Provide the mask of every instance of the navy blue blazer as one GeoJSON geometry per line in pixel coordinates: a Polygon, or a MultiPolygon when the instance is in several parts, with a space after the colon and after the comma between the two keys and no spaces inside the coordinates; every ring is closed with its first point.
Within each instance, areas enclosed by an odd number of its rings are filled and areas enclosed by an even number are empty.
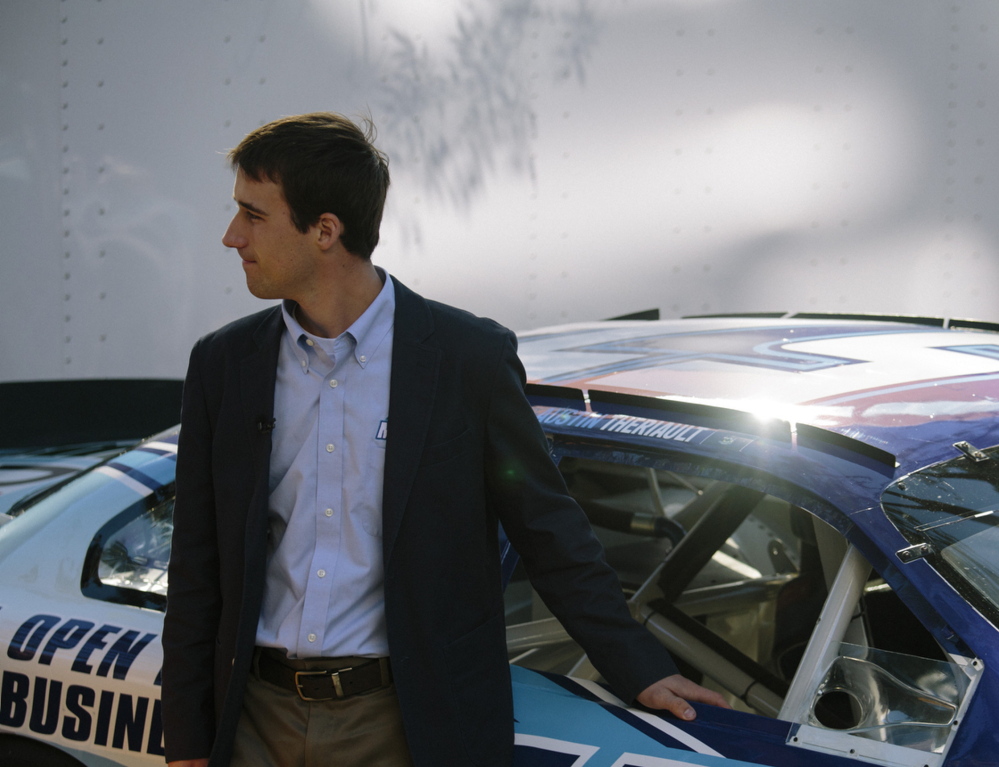
{"type": "MultiPolygon", "coordinates": [[[[619,695],[629,701],[650,684],[677,671],[662,645],[630,617],[618,582],[579,507],[568,497],[539,425],[524,394],[524,375],[513,334],[495,323],[418,296],[396,281],[396,306],[383,501],[386,618],[392,667],[411,756],[416,766],[511,765],[513,749],[512,695],[507,661],[497,529],[501,522],[539,593],[619,695]]],[[[164,655],[162,694],[167,760],[210,756],[214,767],[228,764],[255,641],[265,575],[270,433],[258,426],[271,419],[279,341],[283,327],[279,306],[236,321],[202,338],[193,349],[185,385],[178,460],[175,523],[163,641],[164,655]]]]}

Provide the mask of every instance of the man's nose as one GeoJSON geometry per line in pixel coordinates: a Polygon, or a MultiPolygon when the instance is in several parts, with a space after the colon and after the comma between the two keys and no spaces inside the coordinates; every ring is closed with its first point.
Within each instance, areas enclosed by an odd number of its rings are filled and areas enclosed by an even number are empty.
{"type": "Polygon", "coordinates": [[[223,245],[230,248],[240,248],[246,246],[246,238],[237,231],[237,223],[235,217],[230,223],[225,232],[222,239],[223,245]]]}

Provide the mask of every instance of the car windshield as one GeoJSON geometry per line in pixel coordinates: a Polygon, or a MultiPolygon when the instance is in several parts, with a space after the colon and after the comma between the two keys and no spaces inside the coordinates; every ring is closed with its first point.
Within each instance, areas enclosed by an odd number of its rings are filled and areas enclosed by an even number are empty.
{"type": "Polygon", "coordinates": [[[889,518],[910,544],[899,556],[904,561],[925,557],[960,592],[994,623],[999,623],[999,513],[999,446],[983,450],[968,449],[968,454],[924,468],[893,483],[882,496],[882,507],[889,518]]]}

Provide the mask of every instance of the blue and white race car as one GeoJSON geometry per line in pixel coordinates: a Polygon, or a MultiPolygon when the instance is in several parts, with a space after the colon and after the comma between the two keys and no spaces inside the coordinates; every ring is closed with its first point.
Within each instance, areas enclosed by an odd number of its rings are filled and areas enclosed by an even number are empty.
{"type": "MultiPolygon", "coordinates": [[[[634,613],[674,654],[686,674],[727,694],[733,710],[700,706],[694,723],[628,707],[613,696],[515,568],[507,588],[508,642],[514,685],[518,766],[612,767],[882,765],[968,767],[999,763],[999,730],[991,722],[999,691],[999,328],[969,322],[884,318],[777,315],[577,324],[522,334],[520,351],[530,378],[528,392],[570,491],[588,515],[618,573],[634,613]]],[[[149,765],[162,763],[159,686],[161,627],[170,547],[176,432],[170,430],[94,468],[7,519],[0,536],[0,765],[149,765]]]]}
{"type": "Polygon", "coordinates": [[[117,379],[113,380],[85,380],[29,381],[0,383],[0,411],[4,416],[0,436],[0,515],[16,513],[19,506],[33,502],[34,498],[131,446],[144,436],[174,423],[180,411],[182,381],[167,379],[117,379]]]}

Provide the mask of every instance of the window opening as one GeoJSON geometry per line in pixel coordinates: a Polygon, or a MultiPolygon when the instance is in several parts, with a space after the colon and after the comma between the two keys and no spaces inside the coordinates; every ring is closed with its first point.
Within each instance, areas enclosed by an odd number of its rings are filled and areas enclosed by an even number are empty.
{"type": "MultiPolygon", "coordinates": [[[[614,461],[595,460],[573,454],[559,463],[571,494],[577,499],[605,547],[608,562],[617,570],[634,613],[670,649],[685,675],[724,692],[735,707],[746,712],[795,722],[795,745],[892,764],[935,764],[945,751],[977,678],[976,661],[951,658],[843,535],[807,511],[782,498],[723,479],[714,465],[709,477],[676,473],[661,456],[613,451],[614,461]]],[[[599,676],[527,585],[521,572],[514,574],[513,593],[519,588],[519,608],[507,615],[511,663],[595,680],[599,676]]],[[[779,486],[758,475],[758,487],[779,486]]]]}
{"type": "Polygon", "coordinates": [[[171,549],[173,526],[174,496],[172,486],[137,502],[113,518],[98,531],[91,542],[85,560],[82,582],[83,594],[94,599],[160,610],[165,609],[168,580],[168,566],[171,549]]]}

